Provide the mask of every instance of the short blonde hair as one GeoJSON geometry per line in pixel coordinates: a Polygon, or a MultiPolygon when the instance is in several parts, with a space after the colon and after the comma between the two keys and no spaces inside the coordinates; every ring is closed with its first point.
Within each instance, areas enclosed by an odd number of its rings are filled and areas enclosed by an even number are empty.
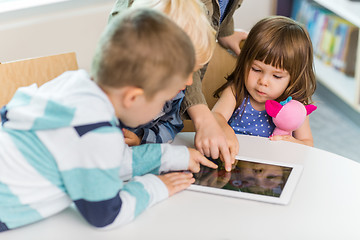
{"type": "Polygon", "coordinates": [[[128,9],[113,18],[106,28],[100,39],[93,59],[91,75],[95,82],[101,86],[116,88],[127,86],[135,86],[143,89],[147,97],[151,98],[159,91],[167,87],[180,79],[185,82],[188,77],[193,71],[195,64],[195,52],[191,41],[184,31],[166,16],[160,12],[150,9],[128,9]]]}
{"type": "Polygon", "coordinates": [[[130,8],[147,7],[152,8],[164,13],[184,30],[188,35],[194,44],[196,59],[196,63],[200,65],[204,65],[210,61],[215,48],[215,31],[210,24],[205,12],[206,10],[205,5],[199,0],[135,0],[130,8]]]}

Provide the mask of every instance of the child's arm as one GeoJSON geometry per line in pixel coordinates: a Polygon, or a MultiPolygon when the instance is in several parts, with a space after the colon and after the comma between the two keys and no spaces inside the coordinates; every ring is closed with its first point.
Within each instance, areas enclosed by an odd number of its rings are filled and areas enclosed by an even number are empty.
{"type": "Polygon", "coordinates": [[[293,142],[310,146],[313,146],[313,138],[310,126],[309,120],[309,116],[307,116],[302,126],[293,132],[293,136],[287,135],[279,136],[281,135],[270,137],[270,140],[281,140],[293,142]]]}
{"type": "Polygon", "coordinates": [[[168,144],[145,144],[138,146],[132,147],[126,155],[133,157],[131,163],[123,165],[119,172],[121,179],[129,179],[136,176],[141,176],[148,173],[159,174],[163,172],[176,171],[189,170],[193,172],[198,172],[200,169],[200,164],[216,169],[216,165],[207,159],[198,151],[192,148],[187,148],[184,146],[175,146],[168,144]]]}
{"type": "Polygon", "coordinates": [[[59,139],[74,139],[73,141],[66,140],[63,147],[57,150],[57,162],[65,190],[85,219],[93,226],[110,228],[123,225],[131,221],[144,210],[168,197],[168,196],[189,186],[193,182],[191,174],[172,174],[160,177],[153,175],[165,171],[176,171],[189,169],[194,172],[199,171],[199,165],[204,164],[210,167],[216,167],[216,165],[208,160],[197,151],[183,146],[174,146],[167,144],[147,144],[131,148],[124,144],[122,134],[117,126],[95,129],[75,139],[69,137],[70,133],[72,137],[77,132],[73,129],[59,132],[59,139]],[[129,180],[124,183],[122,179],[129,180]]]}
{"type": "Polygon", "coordinates": [[[214,106],[212,110],[212,112],[219,115],[223,117],[223,119],[226,123],[228,125],[227,123],[231,117],[235,109],[236,104],[236,100],[234,95],[232,86],[228,86],[222,93],[219,99],[214,106]]]}
{"type": "MultiPolygon", "coordinates": [[[[152,174],[148,174],[141,176],[135,176],[127,183],[124,186],[119,193],[121,203],[118,211],[110,205],[109,208],[117,214],[115,220],[107,227],[112,227],[125,224],[132,220],[146,209],[174,194],[187,188],[195,181],[191,173],[179,172],[174,172],[156,176],[152,174]]],[[[141,162],[143,162],[143,168],[153,169],[152,172],[156,174],[167,168],[162,165],[169,167],[172,163],[174,168],[168,170],[180,170],[178,169],[184,170],[188,169],[194,172],[199,172],[200,168],[200,164],[213,168],[218,167],[214,163],[208,160],[195,149],[188,149],[188,151],[182,146],[172,146],[168,144],[161,144],[166,146],[162,148],[164,154],[161,156],[160,167],[158,166],[159,162],[157,159],[159,153],[153,152],[155,162],[151,165],[146,159],[150,155],[142,155],[141,159],[136,159],[139,153],[134,153],[131,155],[135,156],[132,166],[139,168],[141,162]],[[188,158],[183,158],[185,154],[180,154],[179,150],[183,150],[180,152],[188,153],[188,158]],[[178,163],[178,167],[173,164],[173,160],[178,163]],[[182,159],[182,161],[180,165],[178,157],[182,159]],[[181,167],[185,162],[186,168],[181,167]],[[171,153],[173,148],[175,148],[175,152],[171,153]],[[173,155],[177,153],[179,155],[173,155]],[[135,161],[139,163],[134,163],[135,161]]],[[[148,144],[149,146],[161,146],[158,144],[148,144]]],[[[138,149],[142,148],[146,149],[146,145],[141,145],[138,149]]],[[[151,153],[150,148],[149,150],[147,154],[151,153]]],[[[143,153],[143,149],[139,151],[143,153]]],[[[139,171],[135,174],[140,173],[139,171]]]]}
{"type": "Polygon", "coordinates": [[[234,132],[233,129],[229,126],[228,121],[232,115],[236,105],[236,100],[232,91],[231,85],[225,89],[221,95],[220,99],[217,101],[212,110],[213,113],[218,123],[226,134],[227,139],[232,157],[233,159],[237,153],[238,155],[239,147],[238,141],[234,132]]]}

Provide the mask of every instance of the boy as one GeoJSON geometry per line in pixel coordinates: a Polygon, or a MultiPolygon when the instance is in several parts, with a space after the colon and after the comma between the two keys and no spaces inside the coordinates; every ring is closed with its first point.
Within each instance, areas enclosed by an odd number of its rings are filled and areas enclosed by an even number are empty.
{"type": "MultiPolygon", "coordinates": [[[[201,1],[197,0],[174,0],[170,1],[166,0],[135,0],[130,8],[143,8],[145,7],[155,9],[165,14],[186,32],[192,41],[195,51],[196,62],[194,71],[196,71],[209,62],[215,47],[215,31],[210,24],[204,11],[205,7],[201,1]]],[[[128,130],[124,129],[125,140],[128,145],[150,143],[161,143],[172,142],[176,134],[180,132],[183,128],[183,122],[180,116],[180,107],[184,97],[185,90],[178,93],[174,98],[166,102],[160,114],[150,122],[146,124],[130,130],[137,135],[133,135],[128,130]]],[[[118,12],[114,16],[110,15],[110,21],[118,12]]]]}
{"type": "Polygon", "coordinates": [[[2,110],[2,127],[0,133],[0,232],[19,227],[43,219],[66,209],[73,201],[84,218],[92,225],[98,227],[115,227],[129,222],[148,207],[184,189],[194,182],[191,173],[172,173],[158,176],[152,175],[163,172],[189,169],[194,172],[199,171],[199,163],[212,167],[217,166],[206,160],[198,151],[186,147],[154,144],[130,148],[125,144],[118,120],[119,119],[128,126],[135,127],[152,119],[161,109],[165,101],[170,99],[190,81],[195,61],[193,48],[191,42],[184,32],[163,15],[150,10],[125,11],[111,22],[103,34],[94,57],[92,69],[92,80],[84,70],[68,72],[38,88],[34,85],[19,89],[11,101],[2,110]]]}
{"type": "MultiPolygon", "coordinates": [[[[200,70],[196,71],[193,76],[193,84],[187,87],[185,93],[181,97],[181,103],[178,96],[172,101],[172,108],[167,104],[164,109],[164,114],[149,124],[133,131],[141,138],[141,143],[147,142],[158,142],[171,140],[183,127],[181,118],[190,118],[194,124],[196,132],[195,139],[195,145],[198,150],[207,156],[216,159],[221,155],[225,163],[226,170],[230,171],[235,156],[238,152],[239,146],[232,129],[223,129],[218,125],[216,120],[207,105],[202,90],[201,80],[206,72],[206,66],[200,70]]],[[[185,1],[181,0],[117,0],[110,14],[110,19],[125,9],[131,6],[149,6],[163,11],[187,32],[189,28],[194,31],[192,37],[196,36],[199,41],[192,41],[196,48],[200,48],[203,46],[200,39],[206,39],[206,31],[209,27],[212,29],[213,41],[217,38],[219,42],[223,47],[228,48],[238,54],[240,51],[239,43],[248,35],[244,32],[234,31],[233,15],[236,9],[240,7],[242,0],[227,1],[223,0],[216,1],[200,0],[185,1]],[[196,14],[190,13],[186,6],[194,3],[192,2],[199,2],[202,6],[202,12],[196,14]]],[[[129,134],[129,138],[128,142],[132,144],[140,142],[133,138],[127,130],[124,135],[129,134]]]]}

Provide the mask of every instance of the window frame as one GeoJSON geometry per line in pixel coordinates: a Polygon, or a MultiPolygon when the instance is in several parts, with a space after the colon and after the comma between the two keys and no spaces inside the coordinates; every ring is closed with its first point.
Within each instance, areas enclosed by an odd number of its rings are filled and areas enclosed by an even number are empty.
{"type": "Polygon", "coordinates": [[[0,9],[2,9],[2,4],[3,6],[10,5],[8,6],[14,5],[11,10],[10,8],[6,10],[0,11],[0,27],[2,22],[6,22],[14,20],[18,20],[24,18],[33,17],[40,14],[47,14],[67,10],[77,9],[83,7],[89,6],[97,4],[102,4],[111,2],[114,3],[114,0],[35,0],[30,1],[28,0],[16,0],[4,1],[0,0],[0,9]],[[28,2],[23,7],[16,7],[14,6],[22,2],[28,2]],[[33,4],[28,3],[33,1],[33,4]]]}

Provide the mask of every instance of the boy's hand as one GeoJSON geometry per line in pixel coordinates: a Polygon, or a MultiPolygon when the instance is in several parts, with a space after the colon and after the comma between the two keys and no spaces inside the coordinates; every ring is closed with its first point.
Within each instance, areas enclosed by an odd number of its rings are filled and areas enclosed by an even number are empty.
{"type": "Polygon", "coordinates": [[[163,175],[156,176],[160,178],[166,186],[167,187],[169,192],[169,196],[171,196],[178,192],[179,192],[187,188],[193,183],[196,181],[193,177],[192,173],[186,172],[176,172],[172,173],[168,173],[163,175]]]}
{"type": "Polygon", "coordinates": [[[200,170],[200,164],[211,168],[217,168],[217,165],[206,158],[198,151],[192,148],[188,148],[190,156],[189,165],[189,170],[195,173],[199,172],[200,170]]]}
{"type": "Polygon", "coordinates": [[[122,130],[124,137],[125,143],[130,146],[135,146],[140,145],[141,141],[141,139],[134,133],[127,129],[123,128],[122,130]]]}

